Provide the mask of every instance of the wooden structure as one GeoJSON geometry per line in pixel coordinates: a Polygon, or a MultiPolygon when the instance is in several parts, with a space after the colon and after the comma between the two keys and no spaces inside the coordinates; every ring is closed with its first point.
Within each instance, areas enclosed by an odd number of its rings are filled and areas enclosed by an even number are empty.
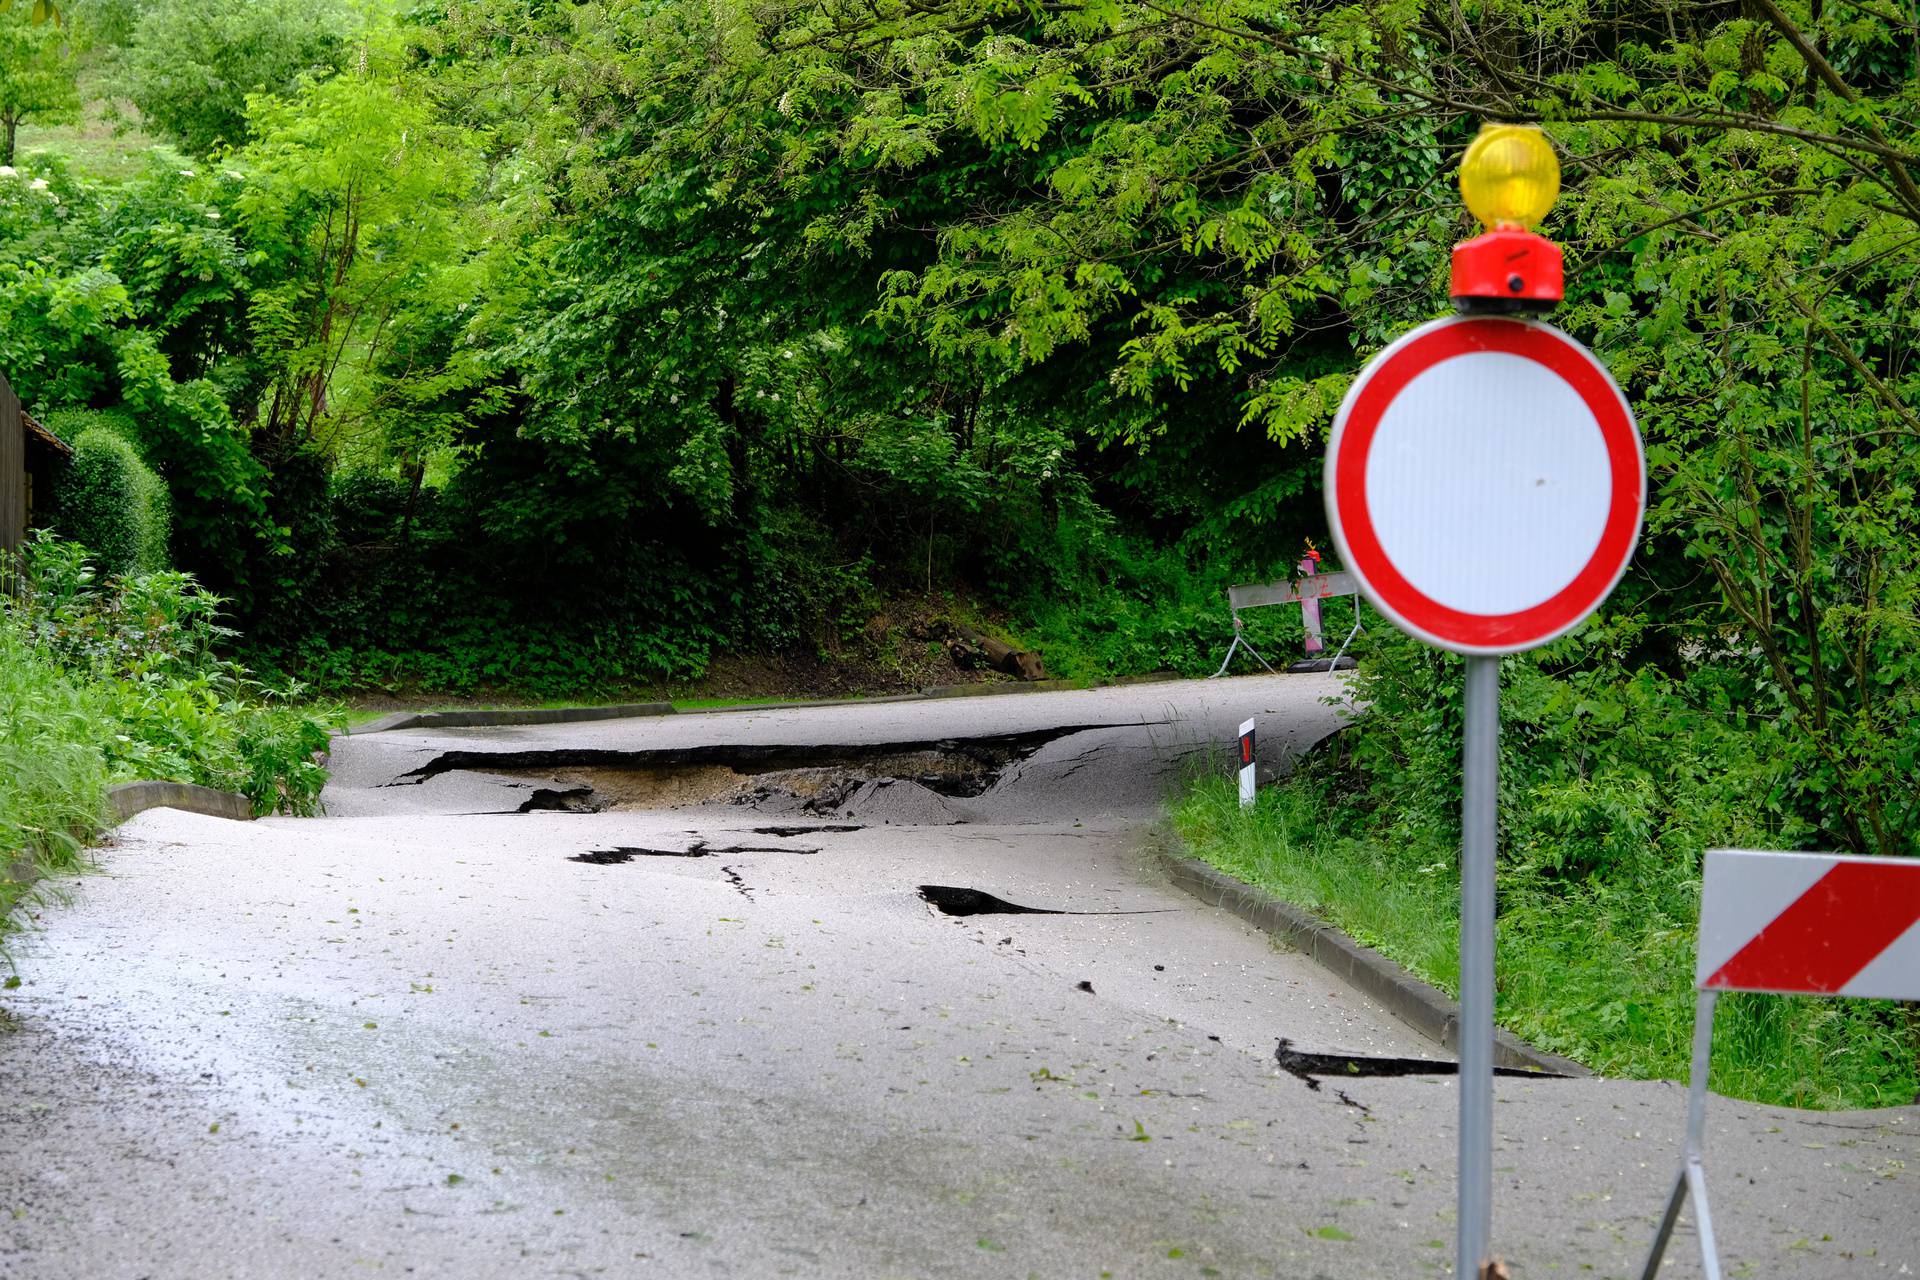
{"type": "Polygon", "coordinates": [[[18,551],[29,529],[42,521],[49,504],[57,469],[70,454],[72,449],[24,412],[4,376],[0,374],[0,554],[18,551]]]}

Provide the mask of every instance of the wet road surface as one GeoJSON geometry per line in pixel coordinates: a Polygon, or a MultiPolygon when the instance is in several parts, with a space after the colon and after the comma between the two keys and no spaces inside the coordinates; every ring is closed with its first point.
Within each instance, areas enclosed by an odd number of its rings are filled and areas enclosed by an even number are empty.
{"type": "MultiPolygon", "coordinates": [[[[0,1275],[29,1277],[640,1276],[1416,1276],[1450,1269],[1454,1092],[1444,1075],[1304,1083],[1276,1066],[1273,1049],[1426,1058],[1433,1049],[1325,973],[1165,884],[1142,837],[1169,785],[1228,752],[1237,720],[1261,712],[1262,751],[1300,750],[1337,725],[1324,678],[1283,677],[1115,690],[497,730],[411,731],[342,740],[327,818],[238,824],[161,810],[138,818],[14,949],[23,982],[0,1040],[0,1275]]],[[[1729,1263],[1755,1276],[1920,1274],[1920,1116],[1911,1109],[1839,1116],[1775,1111],[1714,1101],[1708,1162],[1729,1263]]],[[[1630,1274],[1644,1248],[1674,1161],[1685,1092],[1673,1084],[1501,1080],[1496,1233],[1518,1276],[1630,1274]]]]}

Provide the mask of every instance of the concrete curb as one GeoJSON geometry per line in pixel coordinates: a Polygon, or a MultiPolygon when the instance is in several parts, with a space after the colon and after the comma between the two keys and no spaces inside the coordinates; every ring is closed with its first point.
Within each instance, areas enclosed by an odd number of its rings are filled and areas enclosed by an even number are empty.
{"type": "MultiPolygon", "coordinates": [[[[1206,903],[1222,908],[1280,940],[1377,1001],[1407,1025],[1444,1048],[1457,1051],[1458,1004],[1439,990],[1413,976],[1393,961],[1301,909],[1243,883],[1213,867],[1162,849],[1159,857],[1175,884],[1206,903]]],[[[1586,1067],[1568,1058],[1537,1049],[1507,1031],[1495,1029],[1494,1065],[1578,1077],[1592,1075],[1586,1067]]]]}
{"type": "Polygon", "coordinates": [[[254,817],[252,802],[244,795],[192,784],[158,781],[136,781],[110,787],[107,793],[112,825],[116,826],[145,810],[164,807],[215,817],[239,821],[251,821],[254,817]]]}
{"type": "MultiPolygon", "coordinates": [[[[106,827],[117,827],[139,813],[152,809],[165,807],[229,820],[251,821],[254,817],[251,801],[244,795],[191,784],[161,781],[136,781],[108,787],[106,827]]],[[[40,866],[23,859],[12,859],[0,867],[0,871],[15,890],[23,892],[42,878],[40,866]]]]}

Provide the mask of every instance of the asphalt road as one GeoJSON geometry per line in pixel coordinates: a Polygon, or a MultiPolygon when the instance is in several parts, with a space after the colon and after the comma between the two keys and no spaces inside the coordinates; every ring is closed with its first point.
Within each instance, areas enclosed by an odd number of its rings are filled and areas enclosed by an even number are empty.
{"type": "MultiPolygon", "coordinates": [[[[342,739],[326,818],[240,824],[159,810],[137,819],[13,950],[24,985],[4,997],[14,1025],[0,1036],[0,1276],[153,1279],[353,1276],[1366,1277],[1446,1274],[1451,1262],[1453,1089],[1444,1076],[1306,1083],[1275,1068],[1273,1044],[1372,1055],[1432,1056],[1432,1048],[1324,973],[1164,883],[1142,841],[1168,789],[1193,768],[1220,767],[1237,721],[1255,712],[1270,762],[1336,727],[1326,678],[1280,677],[1098,691],[342,739]],[[975,891],[1053,913],[945,915],[921,895],[924,884],[975,891]]],[[[1810,1115],[1714,1101],[1708,1162],[1730,1274],[1815,1277],[1920,1274],[1920,1113],[1810,1115]]],[[[1502,1080],[1495,1235],[1519,1276],[1630,1275],[1645,1246],[1675,1157],[1685,1091],[1662,1083],[1502,1080]]]]}

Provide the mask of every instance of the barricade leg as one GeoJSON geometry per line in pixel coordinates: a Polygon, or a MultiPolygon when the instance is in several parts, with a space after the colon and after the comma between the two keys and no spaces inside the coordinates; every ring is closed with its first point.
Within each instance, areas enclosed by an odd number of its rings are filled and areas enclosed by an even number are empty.
{"type": "Polygon", "coordinates": [[[1339,669],[1338,665],[1340,660],[1362,629],[1361,616],[1361,597],[1357,594],[1353,597],[1354,605],[1354,625],[1332,659],[1329,667],[1330,671],[1339,669]]]}
{"type": "Polygon", "coordinates": [[[1270,673],[1278,674],[1267,661],[1244,637],[1244,622],[1236,611],[1233,615],[1234,629],[1234,637],[1219,669],[1209,679],[1222,677],[1227,671],[1235,652],[1243,649],[1258,662],[1270,673]]]}
{"type": "Polygon", "coordinates": [[[1654,1280],[1687,1196],[1689,1181],[1687,1171],[1685,1167],[1675,1176],[1669,1198],[1642,1274],[1642,1280],[1654,1280]]]}
{"type": "Polygon", "coordinates": [[[1704,1172],[1704,1139],[1705,1111],[1716,992],[1702,991],[1697,998],[1688,1113],[1682,1163],[1641,1276],[1643,1280],[1655,1280],[1685,1199],[1692,1195],[1705,1280],[1722,1280],[1704,1172]]]}

